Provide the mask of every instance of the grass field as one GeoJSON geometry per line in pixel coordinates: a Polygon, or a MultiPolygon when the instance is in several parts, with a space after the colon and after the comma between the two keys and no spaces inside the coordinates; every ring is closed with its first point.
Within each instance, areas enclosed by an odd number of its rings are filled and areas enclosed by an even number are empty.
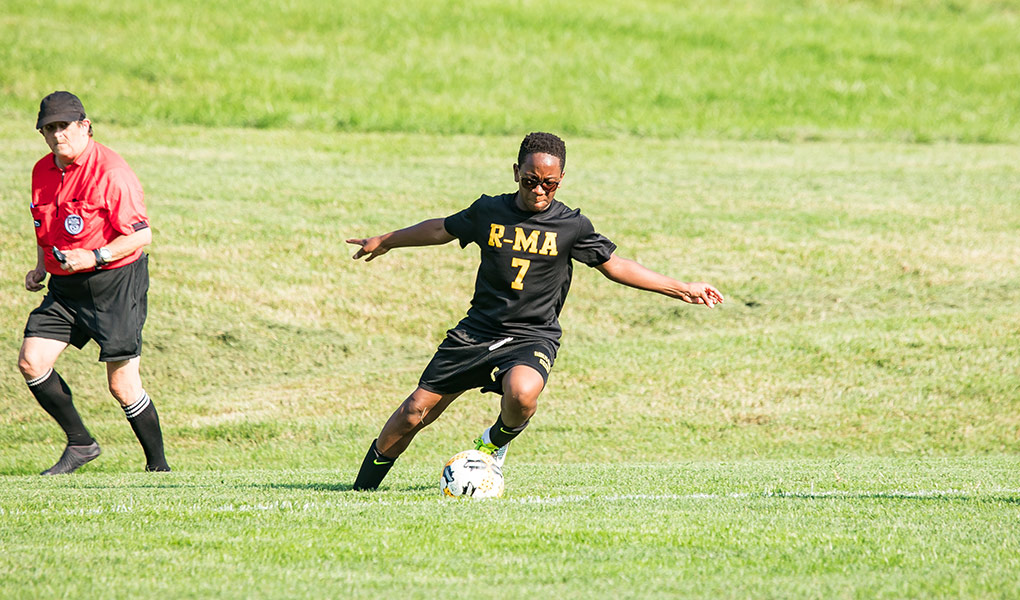
{"type": "Polygon", "coordinates": [[[302,1],[273,4],[167,2],[144,10],[111,2],[60,2],[56,19],[34,3],[0,2],[0,132],[0,360],[0,564],[0,598],[127,597],[347,597],[476,595],[586,597],[1016,598],[1020,558],[1020,157],[1017,10],[1010,2],[825,2],[682,4],[483,3],[339,8],[302,1]],[[583,210],[624,256],[681,279],[714,282],[728,301],[712,311],[614,285],[593,270],[578,268],[562,318],[564,342],[532,426],[510,449],[505,498],[490,502],[447,502],[438,495],[439,466],[494,420],[497,398],[469,392],[410,447],[377,494],[348,489],[367,446],[395,405],[411,390],[435,347],[468,307],[478,253],[450,246],[395,251],[369,264],[355,263],[344,240],[450,214],[482,194],[511,191],[513,161],[522,135],[536,128],[561,132],[568,143],[567,178],[557,198],[583,210]],[[25,319],[40,298],[21,287],[35,256],[27,207],[31,167],[46,148],[31,126],[40,96],[65,86],[83,95],[98,138],[125,156],[144,184],[154,232],[143,376],[162,418],[173,474],[141,474],[142,452],[106,388],[95,346],[65,354],[57,365],[104,454],[73,477],[38,478],[59,454],[63,436],[32,399],[14,365],[25,319]],[[82,42],[68,60],[43,32],[82,42]]]}
{"type": "Polygon", "coordinates": [[[160,2],[0,0],[0,115],[23,118],[37,106],[40,95],[62,85],[82,89],[86,106],[101,120],[135,126],[149,122],[322,130],[521,135],[536,128],[595,138],[627,134],[661,137],[688,136],[754,139],[876,139],[913,141],[1020,142],[1020,36],[1020,10],[1015,2],[995,0],[913,0],[898,2],[827,0],[722,0],[711,4],[669,1],[500,0],[390,3],[230,0],[160,2]]]}
{"type": "MultiPolygon", "coordinates": [[[[367,442],[418,375],[445,329],[461,317],[470,294],[475,252],[449,247],[396,251],[368,265],[351,261],[342,239],[454,211],[478,192],[506,189],[515,139],[181,129],[145,131],[109,128],[101,134],[125,154],[145,181],[156,234],[144,374],[160,409],[175,473],[158,479],[139,474],[141,455],[120,412],[106,396],[94,347],[62,357],[60,370],[75,388],[80,409],[107,452],[78,475],[53,482],[32,475],[55,459],[61,434],[32,401],[13,367],[19,336],[3,339],[11,367],[1,379],[0,456],[4,594],[9,597],[62,596],[109,588],[111,596],[145,595],[251,597],[341,595],[372,597],[390,589],[417,598],[494,583],[514,598],[538,591],[561,595],[788,597],[1014,596],[1018,541],[1018,289],[1017,148],[1002,146],[574,140],[563,201],[581,206],[629,257],[676,276],[714,281],[729,298],[713,312],[615,286],[593,271],[579,270],[564,316],[564,345],[534,424],[512,449],[506,499],[488,505],[443,503],[437,492],[438,467],[493,419],[496,399],[469,393],[411,447],[377,495],[347,492],[367,442]],[[100,548],[68,582],[45,576],[87,547],[100,548]],[[130,562],[153,574],[140,581],[122,571],[130,562]]],[[[8,235],[4,240],[3,330],[17,332],[37,298],[15,285],[32,256],[21,201],[0,210],[8,235]]],[[[26,183],[23,169],[39,152],[33,137],[3,149],[3,179],[11,196],[26,183]]]]}
{"type": "Polygon", "coordinates": [[[414,467],[415,483],[377,494],[347,492],[349,483],[332,470],[312,469],[173,474],[155,480],[142,474],[85,474],[57,482],[36,478],[17,481],[18,494],[5,499],[0,517],[15,541],[3,541],[4,597],[206,597],[229,598],[318,597],[445,597],[451,595],[584,598],[745,597],[950,597],[1011,598],[1020,593],[1015,575],[1020,565],[1020,537],[1017,526],[1017,459],[885,459],[820,461],[694,462],[547,465],[516,461],[508,472],[514,485],[508,498],[485,502],[449,502],[436,495],[434,468],[414,467]],[[73,564],[73,586],[53,577],[73,564]]]}

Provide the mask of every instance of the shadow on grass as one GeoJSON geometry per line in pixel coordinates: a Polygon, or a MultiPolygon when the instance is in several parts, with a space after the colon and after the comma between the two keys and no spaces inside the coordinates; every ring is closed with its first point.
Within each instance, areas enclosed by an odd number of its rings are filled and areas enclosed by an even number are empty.
{"type": "MultiPolygon", "coordinates": [[[[251,484],[251,487],[262,489],[283,489],[304,490],[337,492],[349,492],[354,491],[352,484],[299,483],[269,483],[267,484],[251,484]]],[[[398,487],[383,486],[380,490],[387,491],[402,491],[415,492],[432,490],[436,486],[426,485],[416,485],[412,486],[398,487]]],[[[369,495],[372,492],[364,492],[369,495]]]]}
{"type": "Polygon", "coordinates": [[[280,489],[303,490],[337,492],[352,491],[352,484],[346,484],[307,483],[267,483],[265,484],[248,484],[249,487],[260,489],[280,489]]]}

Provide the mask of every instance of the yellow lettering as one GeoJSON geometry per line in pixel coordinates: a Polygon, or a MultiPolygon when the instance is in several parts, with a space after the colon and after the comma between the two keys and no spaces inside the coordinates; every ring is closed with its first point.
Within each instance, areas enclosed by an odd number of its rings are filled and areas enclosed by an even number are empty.
{"type": "Polygon", "coordinates": [[[519,227],[515,227],[515,236],[513,250],[518,251],[525,251],[533,254],[538,252],[538,230],[534,230],[526,237],[523,229],[519,227]]]}
{"type": "Polygon", "coordinates": [[[505,231],[505,227],[503,225],[495,224],[490,224],[490,233],[488,241],[488,245],[500,248],[502,244],[502,240],[501,239],[505,231]]]}
{"type": "Polygon", "coordinates": [[[545,232],[543,245],[542,246],[538,253],[542,255],[557,256],[556,236],[556,232],[545,232]]]}

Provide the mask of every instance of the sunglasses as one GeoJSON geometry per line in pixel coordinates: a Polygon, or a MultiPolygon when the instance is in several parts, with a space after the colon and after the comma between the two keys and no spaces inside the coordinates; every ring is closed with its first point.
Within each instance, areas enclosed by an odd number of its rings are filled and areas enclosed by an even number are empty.
{"type": "Polygon", "coordinates": [[[537,185],[541,184],[542,188],[547,192],[551,192],[556,190],[561,182],[557,180],[541,180],[534,176],[521,176],[520,182],[526,189],[531,190],[537,185]]]}

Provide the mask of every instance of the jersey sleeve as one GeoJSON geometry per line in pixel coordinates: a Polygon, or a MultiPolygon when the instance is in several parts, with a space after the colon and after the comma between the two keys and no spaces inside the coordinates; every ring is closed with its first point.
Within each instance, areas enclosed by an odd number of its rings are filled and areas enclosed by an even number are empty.
{"type": "Polygon", "coordinates": [[[444,226],[447,232],[457,238],[462,248],[476,240],[477,234],[477,229],[476,224],[479,204],[483,198],[479,198],[468,207],[454,214],[447,217],[444,221],[444,226]]]}
{"type": "Polygon", "coordinates": [[[123,235],[129,235],[135,232],[149,227],[149,221],[147,215],[142,187],[134,173],[128,167],[109,170],[104,177],[102,193],[109,215],[109,224],[117,231],[123,235]]]}
{"type": "Polygon", "coordinates": [[[571,258],[590,267],[595,267],[608,261],[617,247],[612,241],[595,231],[593,225],[587,217],[579,214],[580,228],[577,239],[571,249],[571,258]]]}

